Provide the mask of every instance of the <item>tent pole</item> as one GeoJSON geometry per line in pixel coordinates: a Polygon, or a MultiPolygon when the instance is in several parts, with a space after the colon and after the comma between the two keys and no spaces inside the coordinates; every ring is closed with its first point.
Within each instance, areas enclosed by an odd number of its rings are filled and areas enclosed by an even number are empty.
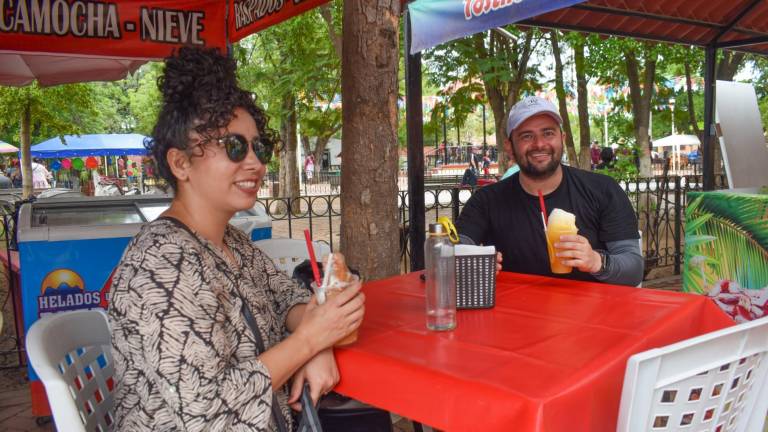
{"type": "Polygon", "coordinates": [[[715,85],[716,49],[715,45],[710,45],[705,48],[705,56],[704,87],[705,92],[704,123],[702,142],[702,161],[703,189],[706,191],[714,190],[714,150],[715,140],[714,109],[715,85]]]}
{"type": "Polygon", "coordinates": [[[409,240],[410,248],[410,271],[420,270],[424,268],[425,214],[424,183],[423,123],[421,77],[421,58],[420,53],[410,54],[411,36],[409,13],[407,10],[404,22],[405,29],[404,34],[406,97],[406,125],[407,129],[408,173],[409,240]]]}

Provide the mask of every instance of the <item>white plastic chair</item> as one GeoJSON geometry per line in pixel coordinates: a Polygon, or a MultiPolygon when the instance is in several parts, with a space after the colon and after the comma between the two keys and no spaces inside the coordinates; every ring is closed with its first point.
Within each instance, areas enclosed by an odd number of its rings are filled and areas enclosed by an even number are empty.
{"type": "MultiPolygon", "coordinates": [[[[274,239],[266,239],[254,241],[254,244],[273,260],[277,268],[292,276],[295,267],[305,260],[310,259],[305,240],[293,239],[276,238],[274,239]]],[[[316,259],[322,262],[325,256],[331,252],[330,246],[324,243],[316,242],[312,242],[316,259]]]]}
{"type": "Polygon", "coordinates": [[[768,340],[768,317],[634,355],[628,359],[623,387],[617,432],[659,431],[724,432],[762,432],[768,407],[768,387],[766,383],[768,340]]]}
{"type": "Polygon", "coordinates": [[[32,325],[26,337],[27,352],[32,366],[44,385],[57,430],[72,432],[97,431],[104,432],[112,430],[114,423],[112,415],[114,380],[114,368],[111,354],[110,331],[106,314],[101,310],[81,310],[44,316],[32,325]]]}

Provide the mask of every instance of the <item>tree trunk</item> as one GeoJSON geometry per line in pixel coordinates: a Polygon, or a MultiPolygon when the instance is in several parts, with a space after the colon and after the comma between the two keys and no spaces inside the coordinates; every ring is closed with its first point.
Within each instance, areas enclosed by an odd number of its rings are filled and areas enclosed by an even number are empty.
{"type": "Polygon", "coordinates": [[[695,109],[694,108],[694,102],[692,86],[691,68],[689,62],[685,62],[684,64],[686,80],[686,84],[687,104],[689,116],[689,122],[696,136],[701,140],[703,138],[697,122],[695,109]]]}
{"type": "Polygon", "coordinates": [[[300,137],[301,146],[303,151],[303,155],[306,157],[308,155],[312,152],[309,139],[310,137],[307,135],[302,134],[300,137]]]}
{"type": "Polygon", "coordinates": [[[568,159],[573,165],[579,167],[579,162],[577,158],[571,126],[567,108],[567,97],[564,86],[563,71],[563,66],[561,56],[561,52],[558,40],[558,30],[550,30],[552,49],[555,61],[555,88],[558,100],[559,111],[563,121],[563,127],[566,138],[566,148],[568,159]]]}
{"type": "Polygon", "coordinates": [[[31,109],[29,99],[27,99],[21,117],[21,157],[20,166],[22,177],[22,197],[26,199],[33,196],[33,178],[31,166],[31,109]]]}
{"type": "Polygon", "coordinates": [[[640,164],[640,177],[651,177],[651,168],[649,127],[650,101],[653,89],[657,56],[645,42],[644,47],[644,56],[643,79],[640,83],[640,66],[636,54],[633,49],[625,49],[625,59],[632,103],[634,131],[636,142],[641,151],[640,164]]]}
{"type": "Polygon", "coordinates": [[[295,215],[300,212],[299,200],[295,199],[299,197],[299,174],[297,160],[297,150],[298,146],[297,137],[297,119],[295,105],[296,100],[294,94],[289,94],[284,97],[282,106],[283,116],[281,123],[281,138],[283,142],[283,147],[280,153],[279,184],[279,193],[280,197],[294,199],[291,204],[292,211],[295,215]]]}
{"type": "Polygon", "coordinates": [[[326,27],[335,52],[340,60],[342,56],[342,36],[337,33],[334,26],[332,10],[332,6],[330,3],[319,7],[320,13],[326,24],[326,27]]]}
{"type": "Polygon", "coordinates": [[[716,80],[732,81],[735,75],[741,67],[745,57],[745,54],[741,52],[727,51],[723,51],[723,56],[717,64],[716,80]]]}
{"type": "Polygon", "coordinates": [[[399,47],[399,32],[400,0],[372,2],[359,0],[346,0],[344,4],[342,70],[342,115],[343,133],[341,186],[343,191],[341,195],[341,250],[346,256],[350,267],[359,270],[364,279],[378,279],[400,273],[397,173],[398,168],[397,111],[399,47]]]}
{"type": "Polygon", "coordinates": [[[494,116],[498,154],[499,173],[503,173],[508,168],[507,157],[504,147],[504,143],[507,137],[506,128],[507,117],[512,106],[518,101],[520,90],[527,77],[527,68],[533,48],[533,35],[532,30],[528,30],[522,43],[515,42],[511,47],[508,40],[490,31],[489,46],[485,47],[483,34],[474,35],[475,46],[478,57],[482,59],[498,55],[507,57],[514,73],[514,78],[508,81],[499,81],[497,77],[492,78],[487,75],[499,75],[501,71],[493,70],[483,71],[483,82],[486,94],[494,116]]]}
{"type": "MultiPolygon", "coordinates": [[[[328,143],[332,136],[333,135],[321,135],[316,138],[316,142],[314,152],[314,162],[315,172],[319,172],[322,168],[322,156],[326,149],[328,143]]],[[[329,162],[333,157],[333,155],[330,155],[329,162]]],[[[332,132],[335,133],[335,131],[332,132]]]]}
{"type": "Polygon", "coordinates": [[[579,119],[580,135],[579,162],[579,167],[586,170],[591,168],[590,141],[591,136],[588,107],[588,94],[587,87],[588,79],[586,73],[586,69],[583,40],[579,40],[574,45],[574,54],[575,68],[577,83],[577,103],[579,119]]]}

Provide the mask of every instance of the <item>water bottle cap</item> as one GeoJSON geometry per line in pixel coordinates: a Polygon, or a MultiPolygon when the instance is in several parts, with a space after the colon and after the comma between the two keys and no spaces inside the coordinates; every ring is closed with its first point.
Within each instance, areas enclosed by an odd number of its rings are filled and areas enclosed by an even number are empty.
{"type": "Polygon", "coordinates": [[[439,223],[433,223],[429,224],[429,234],[432,235],[446,235],[448,234],[443,225],[439,223]]]}

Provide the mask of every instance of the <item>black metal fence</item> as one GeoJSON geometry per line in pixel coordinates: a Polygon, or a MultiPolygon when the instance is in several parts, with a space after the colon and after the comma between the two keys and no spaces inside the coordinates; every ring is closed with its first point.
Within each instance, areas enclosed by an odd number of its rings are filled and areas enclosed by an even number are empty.
{"type": "MultiPolygon", "coordinates": [[[[637,215],[642,236],[643,252],[646,263],[646,274],[656,269],[671,267],[674,274],[680,274],[683,256],[684,212],[687,202],[687,192],[701,190],[703,181],[701,174],[684,176],[663,176],[619,182],[630,199],[637,215]]],[[[303,196],[296,198],[260,198],[257,204],[263,207],[272,220],[273,237],[294,238],[303,238],[303,229],[309,229],[313,239],[327,242],[333,250],[338,250],[341,216],[341,197],[337,194],[303,196]]],[[[457,187],[458,178],[447,176],[427,180],[425,188],[426,223],[436,221],[441,216],[448,216],[455,220],[475,189],[457,187]]],[[[20,330],[16,324],[19,282],[10,272],[6,272],[6,290],[0,290],[3,310],[13,313],[6,313],[6,331],[0,334],[0,368],[12,363],[23,364],[23,349],[19,336],[20,330]]],[[[402,272],[409,271],[410,249],[408,234],[408,191],[399,191],[400,244],[399,252],[402,272]]],[[[14,205],[8,205],[0,207],[4,214],[0,240],[7,250],[16,250],[14,231],[14,205]]],[[[724,188],[728,185],[724,176],[718,176],[715,183],[717,188],[724,188]]]]}
{"type": "MultiPolygon", "coordinates": [[[[701,175],[659,176],[620,182],[620,186],[627,194],[634,208],[642,236],[643,252],[646,262],[646,275],[655,269],[672,267],[673,274],[680,274],[683,254],[684,211],[688,192],[702,190],[703,180],[701,175]]],[[[269,198],[258,200],[273,220],[273,237],[301,238],[304,229],[309,229],[314,239],[328,242],[332,249],[337,249],[341,208],[339,195],[320,195],[295,198],[269,198]],[[289,207],[294,211],[287,211],[289,207]]],[[[441,216],[447,216],[455,220],[475,189],[456,186],[461,179],[451,176],[427,178],[425,182],[425,210],[427,223],[435,221],[441,216]]],[[[408,191],[399,191],[400,246],[401,267],[404,272],[408,272],[411,246],[408,241],[408,191]]],[[[725,176],[716,176],[716,189],[728,187],[725,176]]]]}

